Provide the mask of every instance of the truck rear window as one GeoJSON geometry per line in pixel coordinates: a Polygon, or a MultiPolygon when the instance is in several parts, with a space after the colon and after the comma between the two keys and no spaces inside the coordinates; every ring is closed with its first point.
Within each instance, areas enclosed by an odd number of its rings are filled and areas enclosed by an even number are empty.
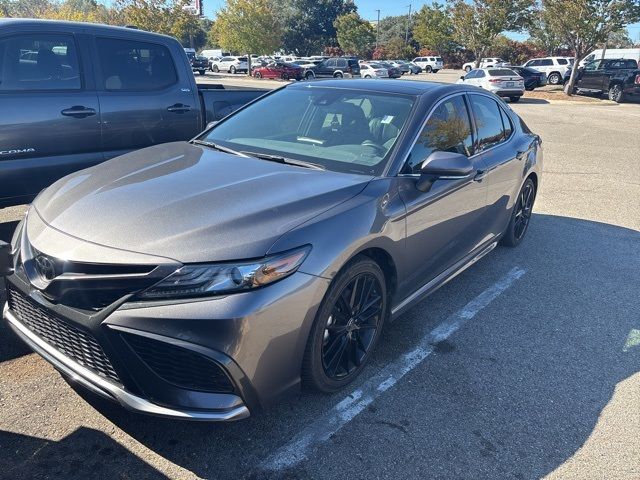
{"type": "Polygon", "coordinates": [[[168,49],[162,45],[136,41],[105,38],[98,38],[97,43],[100,65],[102,72],[103,89],[108,90],[149,91],[161,89],[177,83],[177,76],[172,57],[168,49]]]}

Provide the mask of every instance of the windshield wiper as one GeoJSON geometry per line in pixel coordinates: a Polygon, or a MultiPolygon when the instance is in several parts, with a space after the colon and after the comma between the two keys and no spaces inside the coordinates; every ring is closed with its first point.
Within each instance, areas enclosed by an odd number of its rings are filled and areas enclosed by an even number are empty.
{"type": "Polygon", "coordinates": [[[327,170],[323,166],[313,163],[294,159],[282,156],[250,151],[241,151],[241,153],[257,158],[284,164],[288,164],[298,166],[320,170],[327,170]]]}
{"type": "Polygon", "coordinates": [[[221,145],[216,143],[207,141],[199,140],[193,140],[192,143],[195,144],[204,146],[220,151],[227,153],[243,156],[242,153],[221,145]]]}

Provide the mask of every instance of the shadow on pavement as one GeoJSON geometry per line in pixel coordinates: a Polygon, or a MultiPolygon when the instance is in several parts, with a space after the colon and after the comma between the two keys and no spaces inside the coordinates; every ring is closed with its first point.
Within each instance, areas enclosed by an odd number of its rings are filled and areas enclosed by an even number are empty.
{"type": "Polygon", "coordinates": [[[527,97],[525,93],[525,96],[521,97],[518,103],[525,104],[548,104],[551,103],[547,100],[539,98],[527,97]]]}
{"type": "MultiPolygon", "coordinates": [[[[640,282],[640,232],[629,229],[586,220],[535,214],[526,241],[516,249],[500,248],[392,324],[385,334],[366,376],[414,346],[416,322],[440,323],[432,312],[458,309],[515,265],[527,270],[522,279],[449,340],[445,346],[372,404],[326,443],[311,452],[310,460],[286,473],[287,478],[391,478],[437,478],[540,478],[563,464],[585,443],[618,383],[639,371],[639,351],[622,352],[626,337],[639,326],[637,287],[640,282]]],[[[305,392],[245,421],[229,424],[188,423],[135,415],[83,392],[83,397],[105,417],[151,450],[202,478],[273,478],[255,468],[262,460],[343,397],[344,393],[328,397],[305,392]]],[[[78,435],[66,438],[56,449],[78,450],[81,443],[109,444],[109,439],[96,432],[78,434],[97,435],[100,441],[89,442],[78,435]]],[[[123,455],[130,478],[143,478],[151,468],[131,455],[123,455]]],[[[11,441],[33,443],[41,440],[5,438],[0,436],[2,446],[11,441]]],[[[114,468],[109,462],[98,462],[104,470],[114,468]]],[[[95,460],[101,454],[81,449],[95,460]]],[[[81,468],[93,463],[84,459],[81,468]]],[[[112,445],[114,459],[119,449],[112,445]]]]}
{"type": "Polygon", "coordinates": [[[44,439],[0,430],[0,477],[15,480],[50,479],[83,480],[91,478],[118,479],[124,478],[147,479],[163,479],[167,477],[128,451],[103,432],[82,427],[57,442],[44,439]]]}

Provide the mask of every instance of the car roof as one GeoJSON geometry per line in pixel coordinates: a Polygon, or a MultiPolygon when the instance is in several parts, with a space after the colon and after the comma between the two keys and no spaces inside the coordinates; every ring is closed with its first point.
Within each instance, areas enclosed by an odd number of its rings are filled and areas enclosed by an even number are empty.
{"type": "Polygon", "coordinates": [[[475,88],[460,84],[446,84],[434,82],[411,80],[404,81],[379,79],[373,81],[369,79],[341,79],[337,80],[318,80],[314,81],[289,84],[286,88],[300,89],[311,88],[323,88],[350,89],[393,94],[421,95],[429,93],[436,93],[440,94],[453,93],[459,91],[475,91],[475,88]]]}
{"type": "Polygon", "coordinates": [[[147,31],[133,27],[115,26],[85,22],[78,22],[58,20],[35,19],[23,18],[0,18],[0,27],[38,27],[40,28],[49,26],[54,27],[65,27],[71,29],[106,33],[116,31],[125,32],[129,34],[134,35],[161,37],[177,41],[176,39],[170,36],[147,31]]]}

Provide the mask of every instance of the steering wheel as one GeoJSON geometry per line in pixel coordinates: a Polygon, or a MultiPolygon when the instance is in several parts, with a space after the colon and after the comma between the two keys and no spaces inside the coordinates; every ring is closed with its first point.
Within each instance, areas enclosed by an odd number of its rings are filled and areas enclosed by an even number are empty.
{"type": "Polygon", "coordinates": [[[365,140],[361,145],[366,147],[370,147],[374,149],[378,153],[382,156],[386,155],[387,150],[385,147],[373,141],[369,140],[365,140]]]}

